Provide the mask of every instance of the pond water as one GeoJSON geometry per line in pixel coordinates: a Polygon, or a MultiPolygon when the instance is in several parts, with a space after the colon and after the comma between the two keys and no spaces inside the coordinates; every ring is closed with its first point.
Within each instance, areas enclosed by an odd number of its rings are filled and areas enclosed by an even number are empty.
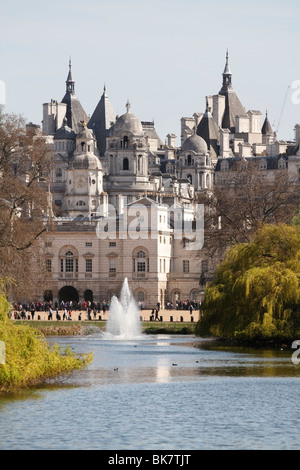
{"type": "Polygon", "coordinates": [[[132,340],[117,340],[106,334],[94,334],[86,336],[55,338],[50,340],[64,346],[71,346],[77,353],[94,352],[94,361],[89,367],[57,382],[21,392],[11,397],[0,399],[0,449],[50,449],[145,450],[158,449],[162,450],[299,449],[300,399],[300,366],[292,363],[290,351],[269,351],[226,348],[219,348],[213,343],[189,336],[145,336],[132,340]]]}

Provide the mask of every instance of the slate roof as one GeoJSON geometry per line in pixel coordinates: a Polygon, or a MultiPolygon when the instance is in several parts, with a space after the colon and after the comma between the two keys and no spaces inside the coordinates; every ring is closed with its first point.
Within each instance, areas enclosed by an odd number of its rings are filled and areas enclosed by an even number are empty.
{"type": "Polygon", "coordinates": [[[273,130],[271,125],[268,119],[267,112],[266,115],[265,120],[262,127],[262,134],[266,135],[269,134],[273,134],[273,130]]]}
{"type": "Polygon", "coordinates": [[[234,133],[235,131],[235,119],[237,115],[244,115],[246,112],[235,92],[232,90],[228,90],[225,94],[225,109],[223,118],[222,123],[222,128],[227,129],[234,133]]]}
{"type": "Polygon", "coordinates": [[[97,142],[97,146],[100,152],[100,156],[104,156],[106,148],[106,137],[110,136],[112,129],[112,123],[115,123],[116,119],[116,115],[109,98],[106,93],[106,89],[104,87],[104,91],[99,102],[94,111],[88,123],[88,128],[92,129],[96,138],[97,142]]]}
{"type": "Polygon", "coordinates": [[[274,170],[278,169],[278,164],[280,159],[285,159],[287,165],[288,161],[288,157],[285,155],[277,155],[273,156],[267,156],[247,157],[223,158],[219,158],[217,162],[215,167],[215,171],[221,171],[221,166],[222,162],[227,161],[229,165],[229,169],[233,167],[234,164],[243,160],[246,161],[254,162],[265,161],[267,164],[267,170],[274,170]]]}
{"type": "Polygon", "coordinates": [[[75,140],[76,136],[76,134],[71,128],[67,126],[67,120],[65,117],[64,121],[63,126],[57,130],[56,131],[54,135],[54,139],[75,140]]]}
{"type": "Polygon", "coordinates": [[[88,118],[89,119],[82,106],[75,94],[75,81],[73,80],[71,68],[71,60],[69,66],[69,71],[68,76],[66,82],[66,92],[61,102],[67,104],[66,116],[67,120],[67,124],[74,132],[78,133],[80,129],[80,121],[88,122],[88,118]]]}
{"type": "Polygon", "coordinates": [[[163,142],[157,133],[157,132],[154,126],[154,122],[141,121],[145,135],[146,136],[151,139],[156,139],[158,143],[158,148],[164,146],[164,144],[163,142]]]}
{"type": "Polygon", "coordinates": [[[229,129],[233,134],[235,131],[235,117],[238,115],[243,115],[247,114],[245,109],[239,99],[237,95],[232,86],[232,74],[229,66],[228,59],[228,51],[226,57],[226,63],[225,68],[223,74],[223,82],[221,90],[220,89],[219,94],[225,96],[225,109],[222,122],[222,129],[229,129]]]}
{"type": "Polygon", "coordinates": [[[210,150],[212,157],[215,158],[219,155],[219,130],[217,125],[212,116],[210,111],[207,108],[197,128],[197,135],[203,138],[207,145],[208,150],[210,150]]]}
{"type": "Polygon", "coordinates": [[[68,92],[67,91],[63,99],[62,98],[62,103],[66,103],[67,107],[66,115],[68,127],[69,127],[77,133],[79,132],[80,128],[80,121],[88,122],[89,119],[87,115],[75,94],[68,92]]]}

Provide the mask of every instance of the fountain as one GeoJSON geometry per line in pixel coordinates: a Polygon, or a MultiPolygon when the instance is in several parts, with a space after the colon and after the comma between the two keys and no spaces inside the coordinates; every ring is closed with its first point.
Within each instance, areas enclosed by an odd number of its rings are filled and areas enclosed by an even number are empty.
{"type": "Polygon", "coordinates": [[[130,339],[135,338],[141,335],[141,331],[138,307],[130,291],[127,278],[125,278],[123,284],[121,291],[120,300],[115,296],[112,297],[107,324],[106,332],[115,337],[121,339],[130,339]]]}

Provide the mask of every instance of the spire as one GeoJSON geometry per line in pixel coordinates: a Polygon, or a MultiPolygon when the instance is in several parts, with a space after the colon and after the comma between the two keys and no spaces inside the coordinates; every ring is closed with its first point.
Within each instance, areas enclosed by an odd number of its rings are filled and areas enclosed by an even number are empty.
{"type": "Polygon", "coordinates": [[[223,75],[232,75],[229,64],[229,57],[228,50],[227,48],[226,57],[226,61],[224,70],[223,75]]]}
{"type": "Polygon", "coordinates": [[[128,99],[126,105],[127,113],[129,113],[131,105],[130,104],[129,100],[128,99]]]}
{"type": "Polygon", "coordinates": [[[88,128],[93,130],[95,136],[97,141],[97,146],[100,153],[100,156],[104,156],[106,148],[106,138],[110,135],[111,131],[112,123],[115,123],[116,119],[116,114],[113,108],[109,98],[106,92],[106,86],[104,84],[103,93],[90,119],[88,124],[88,128]]]}
{"type": "Polygon", "coordinates": [[[266,113],[265,120],[262,127],[262,134],[267,135],[271,135],[273,134],[273,130],[268,118],[268,114],[266,110],[266,113]]]}
{"type": "Polygon", "coordinates": [[[223,73],[223,81],[221,90],[219,91],[219,95],[225,96],[225,108],[222,120],[222,125],[220,126],[224,129],[229,129],[233,133],[235,133],[235,119],[237,115],[245,115],[246,113],[245,109],[241,103],[232,86],[232,75],[231,70],[229,64],[229,55],[227,49],[226,56],[226,60],[225,67],[223,73]]]}
{"type": "Polygon", "coordinates": [[[71,67],[71,57],[69,60],[69,69],[68,76],[66,82],[66,92],[68,92],[74,94],[75,90],[75,81],[73,80],[71,67]]]}
{"type": "Polygon", "coordinates": [[[223,81],[222,90],[225,91],[232,87],[232,75],[231,70],[229,64],[229,57],[228,50],[227,48],[226,57],[226,61],[224,70],[222,76],[223,74],[223,81]]]}
{"type": "Polygon", "coordinates": [[[89,119],[78,99],[75,94],[75,82],[72,76],[72,70],[71,57],[69,60],[69,70],[66,82],[66,92],[61,102],[67,104],[66,115],[68,125],[71,129],[77,133],[80,132],[80,121],[88,122],[89,119]]]}

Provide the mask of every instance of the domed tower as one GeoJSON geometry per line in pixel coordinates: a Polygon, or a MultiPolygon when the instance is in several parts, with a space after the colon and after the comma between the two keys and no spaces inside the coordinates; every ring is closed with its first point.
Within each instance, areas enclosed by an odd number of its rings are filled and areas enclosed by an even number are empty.
{"type": "Polygon", "coordinates": [[[179,178],[187,178],[197,191],[205,189],[212,189],[212,178],[213,168],[212,159],[207,144],[203,138],[196,134],[194,134],[186,139],[183,144],[179,156],[177,170],[179,178]]]}
{"type": "Polygon", "coordinates": [[[87,217],[94,217],[97,207],[102,203],[103,195],[103,172],[102,165],[97,154],[96,142],[92,132],[87,128],[85,123],[82,123],[82,129],[76,137],[76,149],[74,156],[70,162],[67,172],[66,190],[64,200],[63,215],[70,217],[78,218],[87,217]]]}
{"type": "Polygon", "coordinates": [[[120,194],[126,195],[128,202],[135,200],[138,193],[153,189],[149,181],[148,167],[149,149],[147,139],[144,134],[143,127],[140,121],[134,114],[130,113],[130,105],[128,101],[126,105],[127,110],[126,113],[117,118],[113,128],[112,134],[107,140],[107,149],[105,155],[106,170],[107,174],[106,185],[110,198],[110,204],[117,204],[117,196],[120,194]]]}
{"type": "Polygon", "coordinates": [[[56,207],[56,213],[60,214],[62,208],[66,182],[66,172],[76,146],[76,134],[72,129],[68,127],[66,118],[64,118],[63,125],[54,132],[54,152],[52,158],[51,180],[52,184],[51,187],[52,197],[56,207]]]}

